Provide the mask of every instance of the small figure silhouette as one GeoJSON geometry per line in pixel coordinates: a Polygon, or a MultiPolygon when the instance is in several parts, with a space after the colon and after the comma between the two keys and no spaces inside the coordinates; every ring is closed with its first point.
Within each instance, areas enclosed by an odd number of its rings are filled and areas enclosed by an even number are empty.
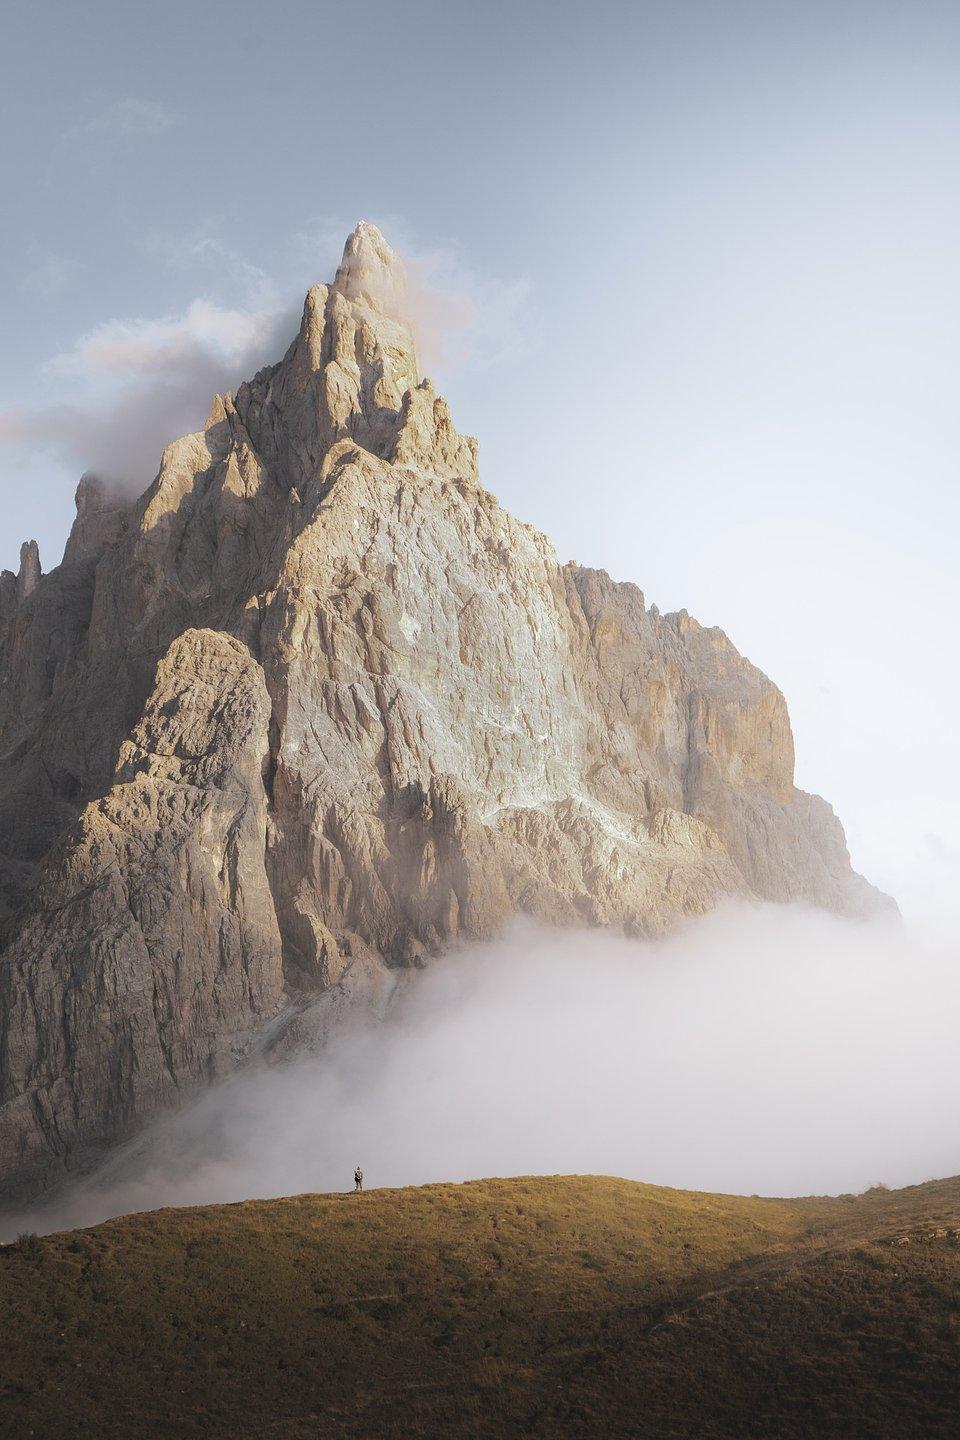
{"type": "Polygon", "coordinates": [[[355,1187],[355,1192],[360,1192],[363,1188],[363,1172],[359,1165],[355,1169],[354,1177],[355,1187]]]}

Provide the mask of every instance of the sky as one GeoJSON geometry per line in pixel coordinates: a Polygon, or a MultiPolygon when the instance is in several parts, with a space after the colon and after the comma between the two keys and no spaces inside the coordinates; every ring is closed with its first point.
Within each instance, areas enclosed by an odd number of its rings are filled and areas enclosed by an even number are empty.
{"type": "Polygon", "coordinates": [[[563,2],[296,3],[28,4],[13,0],[0,53],[0,116],[10,142],[0,148],[0,565],[16,568],[21,539],[37,537],[45,569],[61,555],[79,473],[118,458],[149,483],[164,439],[204,420],[211,393],[281,354],[306,285],[332,276],[345,236],[359,217],[374,221],[450,301],[450,335],[430,361],[460,429],[480,437],[482,479],[508,507],[550,534],[561,554],[639,583],[649,601],[719,626],[785,690],[796,734],[799,784],[827,796],[844,819],[855,863],[913,914],[954,916],[960,869],[960,778],[953,756],[960,695],[955,642],[958,430],[955,353],[960,322],[960,8],[942,3],[563,2]]]}

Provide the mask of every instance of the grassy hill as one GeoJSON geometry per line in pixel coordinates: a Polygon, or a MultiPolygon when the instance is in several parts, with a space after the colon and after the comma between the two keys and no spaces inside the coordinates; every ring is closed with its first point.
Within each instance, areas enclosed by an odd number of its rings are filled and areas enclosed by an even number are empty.
{"type": "Polygon", "coordinates": [[[166,1211],[122,1218],[87,1231],[23,1240],[0,1251],[0,1434],[4,1437],[263,1437],[280,1440],[352,1437],[697,1437],[955,1437],[960,1431],[960,1180],[831,1199],[765,1200],[675,1191],[606,1178],[518,1178],[166,1211]]]}

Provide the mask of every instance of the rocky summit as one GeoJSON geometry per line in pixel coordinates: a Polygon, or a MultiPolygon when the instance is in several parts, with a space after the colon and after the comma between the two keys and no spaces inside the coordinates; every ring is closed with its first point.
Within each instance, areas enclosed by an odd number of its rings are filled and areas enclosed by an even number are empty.
{"type": "Polygon", "coordinates": [[[299,332],[283,359],[213,404],[205,427],[168,445],[155,480],[138,500],[122,499],[85,477],[62,564],[43,575],[35,543],[24,546],[19,574],[0,579],[0,1174],[6,1195],[52,1183],[258,1051],[272,1054],[321,1040],[352,1005],[382,1005],[398,977],[459,940],[488,938],[517,911],[559,926],[611,926],[649,937],[729,896],[808,902],[857,916],[884,902],[851,868],[840,823],[824,800],[795,789],[793,744],[784,696],[716,630],[684,613],[661,615],[636,586],[558,559],[546,537],[507,514],[479,483],[476,441],[457,432],[446,404],[421,372],[405,309],[403,267],[374,226],[362,222],[349,238],[334,283],[308,291],[299,332]]]}

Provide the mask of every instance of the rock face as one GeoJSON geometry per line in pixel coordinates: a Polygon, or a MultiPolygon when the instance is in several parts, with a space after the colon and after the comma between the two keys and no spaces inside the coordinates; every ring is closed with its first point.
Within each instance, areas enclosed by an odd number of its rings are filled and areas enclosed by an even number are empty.
{"type": "Polygon", "coordinates": [[[368,998],[460,937],[485,938],[517,910],[563,925],[606,925],[649,936],[732,895],[805,901],[855,915],[883,902],[851,869],[840,825],[824,801],[794,789],[792,736],[783,695],[717,631],[683,613],[661,616],[636,587],[558,560],[546,537],[509,516],[478,483],[476,442],[457,433],[445,403],[421,376],[404,306],[403,269],[372,225],[357,226],[333,284],[308,292],[299,333],[282,362],[215,402],[204,429],[167,446],[158,476],[139,501],[119,502],[85,479],[62,565],[42,576],[36,546],[25,545],[20,572],[0,579],[0,1175],[7,1192],[54,1179],[223,1071],[251,1049],[320,1033],[355,991],[368,998]]]}

